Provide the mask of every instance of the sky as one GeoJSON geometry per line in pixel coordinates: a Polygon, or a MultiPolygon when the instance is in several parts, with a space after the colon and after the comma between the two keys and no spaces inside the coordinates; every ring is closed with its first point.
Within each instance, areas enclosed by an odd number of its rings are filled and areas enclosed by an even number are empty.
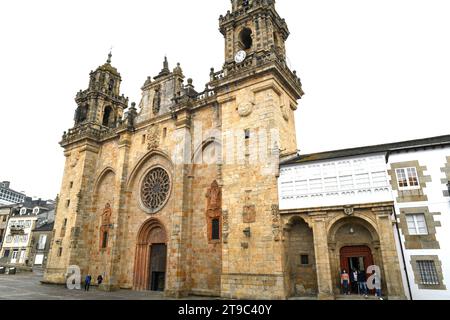
{"type": "MultiPolygon", "coordinates": [[[[155,76],[161,71],[164,54],[168,57],[171,69],[179,61],[186,77],[194,78],[194,83],[201,92],[208,80],[210,67],[220,70],[224,60],[224,40],[218,29],[218,17],[231,9],[230,0],[168,0],[164,1],[136,0],[19,0],[0,1],[0,180],[11,181],[13,189],[26,192],[28,196],[54,199],[59,192],[65,159],[59,143],[64,132],[73,126],[76,91],[87,89],[90,71],[105,63],[109,49],[113,47],[112,63],[122,75],[122,93],[139,104],[142,86],[148,76],[155,76]]],[[[290,66],[301,77],[305,93],[296,115],[298,147],[302,154],[449,134],[450,80],[450,0],[277,0],[277,11],[287,21],[291,34],[287,42],[287,53],[290,66]]]]}

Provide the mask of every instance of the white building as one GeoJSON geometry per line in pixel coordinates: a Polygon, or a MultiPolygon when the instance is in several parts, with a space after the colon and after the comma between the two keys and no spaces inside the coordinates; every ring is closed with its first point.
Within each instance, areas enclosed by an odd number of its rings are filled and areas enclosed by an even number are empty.
{"type": "Polygon", "coordinates": [[[4,238],[6,231],[8,223],[9,216],[13,205],[0,205],[0,251],[1,249],[3,244],[4,238]]]}
{"type": "Polygon", "coordinates": [[[20,203],[24,202],[26,197],[25,194],[10,189],[10,182],[6,181],[2,181],[4,182],[0,182],[0,205],[8,205],[13,204],[20,203]]]}
{"type": "MultiPolygon", "coordinates": [[[[450,197],[450,136],[439,137],[382,145],[341,150],[299,156],[282,162],[280,170],[279,185],[280,212],[290,218],[290,214],[296,214],[305,219],[320,214],[320,218],[325,220],[328,230],[332,230],[332,224],[339,211],[343,210],[352,218],[364,218],[368,221],[376,221],[375,216],[370,216],[367,211],[376,212],[378,207],[386,206],[392,226],[391,234],[381,234],[382,229],[377,230],[380,238],[394,237],[397,252],[405,296],[414,300],[437,299],[450,299],[450,197]]],[[[341,250],[339,258],[332,258],[333,251],[339,253],[340,247],[335,248],[332,237],[317,240],[323,242],[328,240],[332,275],[345,268],[367,268],[367,260],[382,264],[382,274],[388,283],[384,290],[399,283],[389,276],[389,272],[396,273],[397,268],[387,267],[386,261],[376,257],[377,245],[375,240],[372,244],[358,235],[358,228],[349,227],[354,234],[345,240],[346,249],[367,246],[369,254],[359,257],[360,262],[347,257],[341,250]]]]}
{"type": "Polygon", "coordinates": [[[0,263],[8,265],[27,266],[32,266],[34,261],[31,262],[33,247],[37,244],[33,243],[32,231],[41,226],[42,222],[47,223],[49,220],[54,219],[54,204],[52,201],[50,204],[46,201],[39,200],[31,201],[31,200],[24,203],[13,206],[10,210],[9,219],[4,237],[3,245],[0,254],[0,263]]]}
{"type": "Polygon", "coordinates": [[[388,168],[390,173],[396,212],[398,218],[400,239],[398,243],[398,252],[404,254],[404,266],[407,271],[403,273],[405,288],[409,288],[407,294],[415,300],[450,300],[450,200],[449,195],[450,169],[450,136],[422,140],[418,144],[391,150],[388,156],[388,168]]]}

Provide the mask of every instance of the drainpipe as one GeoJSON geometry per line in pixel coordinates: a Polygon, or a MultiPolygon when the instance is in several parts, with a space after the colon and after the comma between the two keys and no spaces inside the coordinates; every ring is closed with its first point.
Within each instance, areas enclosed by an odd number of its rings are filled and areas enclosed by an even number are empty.
{"type": "Polygon", "coordinates": [[[395,207],[393,207],[393,211],[395,218],[395,223],[399,241],[401,252],[406,278],[408,289],[409,294],[411,301],[415,300],[413,298],[410,282],[410,281],[406,264],[406,261],[403,246],[400,230],[398,223],[397,215],[395,207]]]}

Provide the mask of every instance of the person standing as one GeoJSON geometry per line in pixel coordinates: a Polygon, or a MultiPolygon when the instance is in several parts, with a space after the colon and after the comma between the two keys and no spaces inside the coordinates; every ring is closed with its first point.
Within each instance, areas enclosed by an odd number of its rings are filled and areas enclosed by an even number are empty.
{"type": "Polygon", "coordinates": [[[347,270],[343,270],[343,272],[341,274],[341,283],[343,290],[343,294],[348,295],[349,293],[349,287],[350,279],[349,274],[345,271],[347,270]]]}
{"type": "Polygon", "coordinates": [[[359,290],[358,283],[358,273],[355,268],[352,272],[351,277],[351,281],[352,293],[353,293],[357,294],[359,290]]]}
{"type": "Polygon", "coordinates": [[[103,280],[103,279],[102,275],[99,275],[97,279],[98,285],[99,286],[102,284],[103,280]]]}
{"type": "Polygon", "coordinates": [[[360,270],[358,274],[358,285],[360,294],[364,295],[367,299],[368,295],[367,278],[366,274],[364,270],[360,270]]]}
{"type": "Polygon", "coordinates": [[[89,290],[91,283],[92,277],[89,275],[87,275],[85,279],[85,291],[89,291],[89,290]]]}
{"type": "Polygon", "coordinates": [[[379,300],[383,300],[382,296],[381,283],[381,278],[379,274],[374,270],[373,273],[373,284],[375,288],[376,291],[375,296],[379,298],[379,300]]]}

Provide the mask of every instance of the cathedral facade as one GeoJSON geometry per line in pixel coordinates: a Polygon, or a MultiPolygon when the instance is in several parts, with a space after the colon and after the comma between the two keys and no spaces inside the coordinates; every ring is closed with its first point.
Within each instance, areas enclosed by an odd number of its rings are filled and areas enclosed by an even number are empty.
{"type": "Polygon", "coordinates": [[[160,73],[153,78],[149,77],[142,88],[142,100],[138,108],[120,92],[121,76],[111,63],[111,55],[106,63],[90,74],[89,88],[76,94],[75,126],[64,134],[61,145],[64,149],[66,160],[55,227],[55,235],[45,277],[47,283],[66,283],[69,266],[79,266],[82,274],[104,275],[104,290],[125,289],[164,291],[167,296],[179,297],[193,294],[239,298],[283,298],[287,297],[283,267],[283,248],[278,204],[277,169],[280,156],[297,153],[294,117],[297,103],[303,94],[299,77],[286,64],[285,42],[289,35],[287,24],[277,13],[274,0],[232,0],[232,10],[220,17],[220,30],[225,39],[225,62],[221,71],[210,70],[210,81],[202,93],[195,89],[190,78],[186,80],[179,63],[173,70],[166,59],[160,73]]]}

